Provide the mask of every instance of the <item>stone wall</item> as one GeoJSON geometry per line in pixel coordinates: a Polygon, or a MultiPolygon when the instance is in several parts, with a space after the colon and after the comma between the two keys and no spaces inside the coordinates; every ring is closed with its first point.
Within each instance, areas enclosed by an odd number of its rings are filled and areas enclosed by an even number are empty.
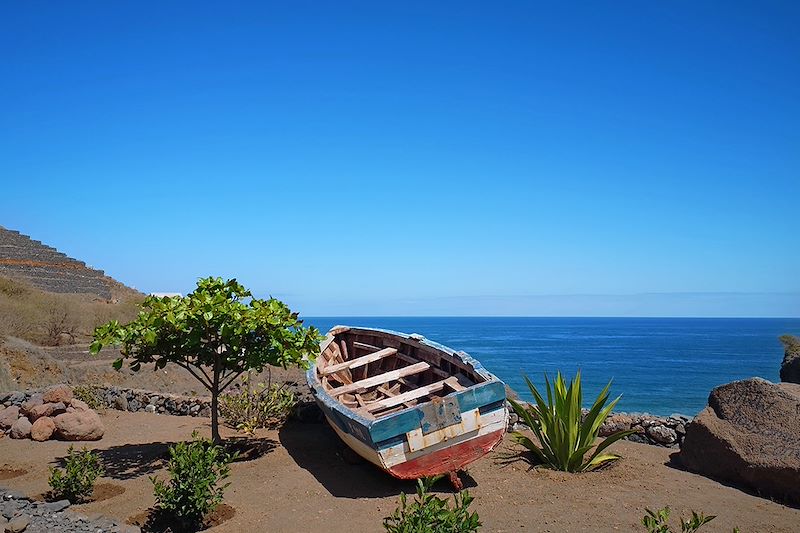
{"type": "MultiPolygon", "coordinates": [[[[685,427],[692,419],[682,415],[674,415],[667,417],[662,417],[646,414],[612,413],[601,427],[599,434],[601,438],[618,431],[633,429],[637,432],[625,438],[628,440],[640,443],[672,448],[678,448],[686,432],[685,427]]],[[[510,413],[509,431],[523,430],[526,426],[520,423],[518,417],[509,406],[510,413]]],[[[584,415],[589,411],[584,410],[584,415]]]]}
{"type": "MultiPolygon", "coordinates": [[[[191,416],[210,417],[210,397],[183,396],[137,389],[113,387],[94,387],[102,405],[106,408],[135,412],[144,412],[168,414],[176,416],[191,416]]],[[[622,430],[635,429],[636,433],[628,437],[630,441],[666,447],[678,448],[685,434],[685,426],[691,419],[681,415],[662,417],[646,414],[613,413],[600,428],[600,437],[622,430]]],[[[305,422],[321,422],[323,418],[305,384],[287,383],[295,392],[298,404],[294,412],[295,418],[305,422]]],[[[0,393],[0,406],[20,405],[38,391],[0,393]]],[[[509,431],[522,430],[526,427],[520,423],[517,416],[510,407],[509,431]]]]}
{"type": "MultiPolygon", "coordinates": [[[[134,412],[146,412],[168,414],[178,416],[195,416],[210,417],[210,398],[204,397],[190,397],[136,389],[112,387],[93,387],[101,403],[101,407],[134,412]]],[[[19,406],[30,399],[32,395],[38,392],[34,390],[0,393],[0,404],[7,407],[13,405],[19,406]]]]}
{"type": "Polygon", "coordinates": [[[23,279],[38,288],[48,292],[65,293],[81,293],[92,294],[106,300],[111,299],[111,279],[105,276],[103,271],[90,268],[83,262],[76,260],[55,249],[16,231],[0,227],[0,275],[23,279]]]}

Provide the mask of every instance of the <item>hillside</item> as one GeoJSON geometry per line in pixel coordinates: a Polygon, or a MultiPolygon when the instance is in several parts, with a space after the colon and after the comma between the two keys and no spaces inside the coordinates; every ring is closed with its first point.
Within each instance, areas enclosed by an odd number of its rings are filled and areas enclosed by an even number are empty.
{"type": "Polygon", "coordinates": [[[56,249],[17,231],[0,226],[0,276],[26,281],[30,285],[47,292],[69,294],[86,294],[102,300],[110,300],[138,294],[138,292],[120,283],[108,276],[101,270],[90,268],[83,262],[68,256],[56,249]]]}

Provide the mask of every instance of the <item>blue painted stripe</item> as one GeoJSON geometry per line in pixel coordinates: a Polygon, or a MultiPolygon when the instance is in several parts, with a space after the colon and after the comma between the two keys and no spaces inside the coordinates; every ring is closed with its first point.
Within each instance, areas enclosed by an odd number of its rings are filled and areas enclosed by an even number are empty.
{"type": "MultiPolygon", "coordinates": [[[[423,416],[419,408],[414,408],[377,420],[370,425],[369,432],[373,443],[382,443],[396,436],[401,435],[413,430],[420,428],[423,416]]],[[[477,385],[466,390],[455,393],[461,412],[465,412],[505,400],[505,386],[500,380],[477,385]]]]}

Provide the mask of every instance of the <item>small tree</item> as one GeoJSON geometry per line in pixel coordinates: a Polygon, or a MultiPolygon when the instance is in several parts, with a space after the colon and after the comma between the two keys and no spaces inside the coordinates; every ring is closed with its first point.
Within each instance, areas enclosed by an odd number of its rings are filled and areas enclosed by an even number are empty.
{"type": "Polygon", "coordinates": [[[130,359],[130,368],[137,372],[143,363],[155,363],[155,369],[162,369],[169,363],[174,363],[190,372],[211,394],[211,421],[213,442],[220,442],[218,419],[218,396],[241,374],[249,370],[262,371],[267,364],[285,367],[290,365],[305,366],[317,350],[321,336],[315,327],[304,328],[300,319],[282,302],[273,298],[266,300],[253,298],[251,293],[234,279],[224,281],[220,278],[200,278],[195,290],[186,297],[147,297],[137,318],[126,325],[111,321],[95,329],[90,351],[95,355],[106,345],[121,345],[121,357],[114,362],[114,368],[121,369],[124,359],[130,359]]]}

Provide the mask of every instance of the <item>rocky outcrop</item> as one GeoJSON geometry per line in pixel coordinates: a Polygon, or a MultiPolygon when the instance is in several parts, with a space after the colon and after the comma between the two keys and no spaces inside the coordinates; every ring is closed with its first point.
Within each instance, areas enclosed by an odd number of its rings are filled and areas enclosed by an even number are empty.
{"type": "Polygon", "coordinates": [[[782,382],[786,382],[800,384],[800,339],[791,335],[783,335],[780,339],[784,346],[784,356],[780,371],[780,378],[782,382]]]}
{"type": "Polygon", "coordinates": [[[800,502],[800,404],[800,385],[786,383],[774,384],[759,377],[727,384],[716,388],[711,393],[708,406],[687,426],[679,457],[682,463],[691,471],[748,488],[766,496],[796,503],[800,502]]]}

